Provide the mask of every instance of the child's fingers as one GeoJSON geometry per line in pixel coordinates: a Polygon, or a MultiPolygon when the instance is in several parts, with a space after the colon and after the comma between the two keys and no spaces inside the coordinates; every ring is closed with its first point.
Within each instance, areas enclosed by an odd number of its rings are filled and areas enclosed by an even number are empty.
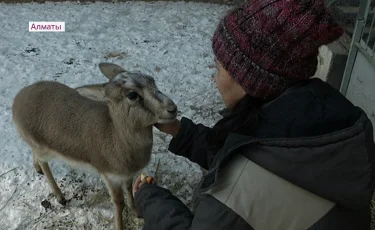
{"type": "Polygon", "coordinates": [[[154,177],[150,176],[148,176],[144,173],[142,173],[141,176],[138,177],[134,185],[135,188],[138,189],[144,184],[146,183],[149,184],[156,184],[156,179],[154,177]]]}
{"type": "Polygon", "coordinates": [[[133,196],[134,198],[135,194],[138,190],[141,185],[142,182],[140,176],[136,179],[136,180],[133,186],[132,193],[133,191],[133,196]]]}
{"type": "Polygon", "coordinates": [[[148,176],[144,173],[143,173],[138,177],[137,178],[133,186],[133,197],[137,191],[138,191],[140,187],[146,183],[149,184],[156,184],[156,179],[154,177],[150,176],[148,176]]]}
{"type": "Polygon", "coordinates": [[[142,181],[140,175],[136,180],[134,184],[134,188],[139,188],[140,185],[142,181]]]}
{"type": "Polygon", "coordinates": [[[140,177],[142,181],[147,177],[146,173],[143,172],[140,177]]]}
{"type": "Polygon", "coordinates": [[[153,180],[153,177],[149,176],[148,175],[145,179],[148,184],[151,184],[153,180]]]}

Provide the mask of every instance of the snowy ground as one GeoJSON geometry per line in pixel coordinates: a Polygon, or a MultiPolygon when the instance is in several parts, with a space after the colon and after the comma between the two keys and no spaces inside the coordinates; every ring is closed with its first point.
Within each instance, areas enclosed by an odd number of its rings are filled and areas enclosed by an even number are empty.
{"type": "MultiPolygon", "coordinates": [[[[49,187],[43,176],[37,175],[32,165],[31,152],[27,145],[21,141],[16,132],[11,119],[11,107],[14,96],[21,88],[38,80],[55,80],[73,87],[85,84],[102,82],[106,79],[99,71],[97,64],[104,61],[116,63],[130,70],[140,71],[153,75],[160,89],[173,99],[178,105],[182,115],[207,125],[213,125],[219,118],[217,111],[222,108],[221,100],[212,81],[211,76],[215,71],[210,39],[220,17],[228,8],[224,6],[192,3],[133,3],[118,4],[100,3],[84,5],[69,3],[61,3],[10,5],[0,4],[0,126],[2,131],[0,135],[0,230],[31,229],[113,229],[113,218],[112,206],[105,186],[98,176],[78,171],[58,161],[52,162],[51,167],[55,178],[69,202],[66,207],[59,205],[50,193],[49,187]],[[66,21],[66,33],[28,33],[28,21],[66,21]]],[[[170,138],[156,131],[153,160],[147,168],[148,172],[153,173],[156,162],[160,158],[159,184],[172,190],[184,203],[189,204],[194,186],[203,174],[198,166],[168,152],[167,148],[170,138]]],[[[129,225],[141,227],[142,223],[135,219],[128,219],[129,225]]]]}

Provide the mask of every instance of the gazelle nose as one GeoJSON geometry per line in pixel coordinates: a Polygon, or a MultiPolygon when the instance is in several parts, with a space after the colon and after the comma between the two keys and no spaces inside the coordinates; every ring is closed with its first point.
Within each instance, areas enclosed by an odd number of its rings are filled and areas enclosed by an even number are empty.
{"type": "Polygon", "coordinates": [[[175,106],[167,110],[169,113],[175,114],[177,111],[177,106],[175,106]]]}

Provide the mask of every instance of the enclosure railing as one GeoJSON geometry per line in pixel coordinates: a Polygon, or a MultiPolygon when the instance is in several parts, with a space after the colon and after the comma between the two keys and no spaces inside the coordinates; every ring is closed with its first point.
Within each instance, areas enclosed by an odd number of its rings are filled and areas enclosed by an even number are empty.
{"type": "Polygon", "coordinates": [[[375,24],[374,9],[372,6],[370,9],[371,0],[361,0],[359,3],[359,10],[356,17],[355,25],[353,33],[351,37],[351,43],[347,61],[340,89],[340,92],[344,95],[346,95],[352,72],[355,62],[356,57],[359,50],[375,67],[375,58],[374,54],[375,48],[375,24]]]}

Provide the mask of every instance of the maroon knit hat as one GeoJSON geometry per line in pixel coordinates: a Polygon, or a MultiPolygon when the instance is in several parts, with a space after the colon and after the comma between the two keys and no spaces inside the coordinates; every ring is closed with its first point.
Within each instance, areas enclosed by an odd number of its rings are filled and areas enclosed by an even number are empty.
{"type": "Polygon", "coordinates": [[[217,59],[229,73],[244,89],[251,96],[266,99],[278,96],[286,89],[298,81],[308,79],[316,73],[318,50],[321,45],[329,44],[337,39],[343,34],[343,30],[334,20],[325,7],[323,0],[249,0],[248,2],[229,12],[220,22],[214,34],[212,43],[213,51],[217,59]]]}

